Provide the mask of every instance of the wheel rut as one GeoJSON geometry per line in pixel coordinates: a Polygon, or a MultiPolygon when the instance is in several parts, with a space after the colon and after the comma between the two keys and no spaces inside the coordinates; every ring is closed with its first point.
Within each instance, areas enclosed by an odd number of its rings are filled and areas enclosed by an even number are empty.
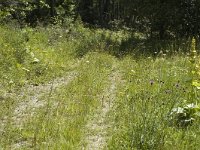
{"type": "Polygon", "coordinates": [[[78,73],[74,71],[68,73],[63,77],[54,79],[54,80],[46,84],[37,86],[29,86],[19,95],[18,96],[19,100],[23,98],[24,100],[18,104],[14,111],[13,116],[14,124],[17,125],[23,124],[26,118],[26,116],[32,116],[35,114],[35,110],[38,108],[45,106],[47,103],[47,101],[43,101],[40,99],[44,96],[50,96],[53,91],[63,86],[66,86],[78,76],[78,73]]]}
{"type": "MultiPolygon", "coordinates": [[[[19,94],[16,94],[14,93],[9,96],[14,97],[15,97],[16,100],[19,101],[19,102],[14,109],[13,112],[12,116],[10,116],[9,120],[11,120],[13,125],[16,127],[20,127],[23,125],[27,118],[29,118],[35,114],[36,112],[35,110],[44,106],[47,104],[47,101],[41,100],[43,96],[51,96],[52,92],[57,89],[58,89],[63,86],[66,86],[77,77],[79,76],[78,71],[76,71],[76,68],[79,67],[83,60],[83,59],[79,60],[76,60],[76,63],[72,64],[70,68],[72,69],[72,71],[66,72],[62,77],[58,77],[54,79],[48,83],[45,84],[41,84],[37,86],[31,85],[26,85],[21,89],[19,94]]],[[[5,126],[8,119],[8,116],[5,116],[3,120],[1,120],[2,124],[0,126],[0,132],[4,126],[4,124],[5,126]]]]}
{"type": "Polygon", "coordinates": [[[99,150],[103,149],[106,145],[106,142],[108,139],[109,138],[107,132],[108,129],[111,128],[111,123],[107,120],[107,116],[113,105],[113,103],[116,97],[117,87],[121,80],[121,75],[115,66],[114,68],[113,66],[113,71],[109,77],[110,86],[105,90],[101,96],[102,104],[101,108],[100,108],[94,116],[89,120],[87,125],[86,126],[87,133],[86,134],[87,147],[82,149],[91,150],[99,150]]]}

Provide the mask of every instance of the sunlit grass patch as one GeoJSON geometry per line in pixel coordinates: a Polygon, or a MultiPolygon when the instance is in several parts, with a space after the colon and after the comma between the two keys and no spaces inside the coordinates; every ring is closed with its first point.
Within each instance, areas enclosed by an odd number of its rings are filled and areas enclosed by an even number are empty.
{"type": "MultiPolygon", "coordinates": [[[[103,103],[105,91],[110,87],[114,88],[109,78],[116,72],[120,72],[120,79],[119,83],[115,83],[115,94],[112,107],[103,115],[107,117],[102,124],[105,122],[113,126],[106,131],[106,140],[110,139],[105,149],[198,149],[199,145],[199,117],[192,117],[199,114],[199,103],[198,81],[196,79],[191,82],[191,76],[194,70],[191,70],[191,61],[190,56],[183,53],[179,54],[175,49],[169,50],[156,51],[151,55],[141,55],[136,56],[135,53],[140,53],[140,47],[146,46],[141,45],[128,53],[119,48],[129,38],[122,32],[115,32],[104,30],[91,30],[81,27],[68,30],[54,27],[40,28],[29,28],[17,29],[5,27],[0,27],[0,46],[0,109],[0,119],[2,122],[0,130],[1,137],[0,142],[0,148],[11,149],[15,148],[22,149],[79,149],[87,147],[86,134],[88,120],[98,114],[99,107],[103,109],[103,103]],[[24,114],[20,117],[16,117],[14,111],[22,108],[20,112],[24,114]],[[60,82],[66,82],[68,73],[73,73],[68,77],[73,76],[65,85],[60,82]],[[27,110],[23,111],[23,104],[29,105],[27,110]],[[187,122],[189,117],[189,124],[179,124],[184,121],[187,122]],[[180,115],[189,115],[184,118],[180,115]]],[[[199,74],[197,63],[192,66],[196,68],[195,75],[199,74]]],[[[195,53],[195,61],[198,62],[198,57],[195,53]]],[[[134,38],[128,42],[133,42],[134,38]]],[[[95,131],[100,132],[97,128],[95,131]]]]}
{"type": "Polygon", "coordinates": [[[114,122],[113,128],[110,132],[114,133],[111,140],[108,143],[108,148],[111,149],[168,149],[176,147],[178,149],[185,149],[190,148],[195,149],[199,145],[195,142],[199,139],[198,132],[199,128],[195,125],[186,129],[178,129],[170,120],[169,114],[174,107],[186,105],[188,102],[192,102],[188,99],[191,91],[191,84],[187,82],[188,77],[189,61],[188,57],[174,56],[170,58],[142,59],[138,61],[131,59],[133,58],[128,57],[121,61],[121,67],[124,73],[124,79],[126,79],[127,83],[125,87],[121,88],[120,92],[116,101],[115,109],[113,111],[113,118],[114,122]],[[190,137],[192,132],[196,136],[190,137]],[[194,142],[190,142],[192,138],[194,142]]]}
{"type": "Polygon", "coordinates": [[[2,138],[6,141],[10,141],[10,145],[15,145],[22,143],[27,143],[24,147],[22,144],[22,148],[28,146],[26,147],[44,148],[48,147],[52,149],[75,149],[79,148],[84,145],[84,140],[80,139],[84,137],[84,126],[87,122],[89,115],[92,115],[95,110],[101,105],[101,101],[99,98],[99,96],[104,90],[108,85],[108,77],[112,70],[113,58],[105,54],[90,53],[86,56],[77,69],[78,75],[69,85],[61,87],[52,92],[50,95],[48,93],[41,99],[47,103],[42,108],[38,108],[34,116],[27,116],[27,122],[25,122],[23,127],[19,130],[17,129],[7,133],[7,134],[12,135],[16,135],[9,139],[2,138]]]}

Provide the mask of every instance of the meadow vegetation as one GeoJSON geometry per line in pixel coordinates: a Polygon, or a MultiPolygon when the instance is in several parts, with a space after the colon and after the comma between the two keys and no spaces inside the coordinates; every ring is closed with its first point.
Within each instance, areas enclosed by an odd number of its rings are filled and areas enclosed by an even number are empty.
{"type": "MultiPolygon", "coordinates": [[[[200,85],[198,46],[198,41],[190,39],[170,42],[157,41],[147,41],[144,34],[137,32],[133,34],[126,30],[112,31],[105,29],[92,29],[86,28],[80,23],[76,23],[72,26],[67,28],[54,25],[33,28],[29,27],[20,28],[7,25],[0,25],[0,122],[0,149],[87,149],[88,140],[86,135],[89,129],[85,127],[97,113],[103,113],[103,105],[105,89],[112,87],[113,83],[109,81],[113,74],[120,74],[118,78],[119,81],[115,88],[115,93],[106,118],[101,125],[106,127],[106,143],[104,143],[104,149],[122,150],[127,149],[178,149],[185,150],[189,149],[194,150],[199,148],[200,144],[200,107],[199,103],[200,97],[199,91],[200,85]],[[69,73],[72,73],[73,78],[69,76],[70,81],[65,84],[61,82],[55,83],[56,79],[67,77],[69,73]],[[28,105],[36,99],[33,108],[23,109],[24,105],[28,105]],[[16,115],[15,110],[19,109],[21,115],[16,115]],[[37,86],[43,94],[37,94],[37,86]]],[[[97,136],[102,133],[94,132],[93,134],[97,136]]]]}

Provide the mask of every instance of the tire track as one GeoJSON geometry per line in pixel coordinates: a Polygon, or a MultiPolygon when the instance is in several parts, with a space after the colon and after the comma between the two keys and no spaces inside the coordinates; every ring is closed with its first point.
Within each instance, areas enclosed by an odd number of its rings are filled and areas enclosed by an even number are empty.
{"type": "MultiPolygon", "coordinates": [[[[19,102],[13,112],[11,120],[12,120],[12,124],[17,127],[21,127],[24,123],[25,122],[27,117],[30,117],[34,115],[36,110],[37,109],[46,105],[47,103],[47,101],[43,101],[40,99],[44,96],[50,96],[53,91],[62,86],[66,86],[79,75],[77,71],[73,71],[78,67],[79,67],[82,62],[83,62],[84,58],[83,58],[79,60],[76,60],[76,63],[72,64],[70,68],[74,70],[66,73],[67,74],[62,77],[58,77],[48,83],[39,85],[37,86],[31,85],[27,85],[20,90],[21,91],[20,94],[13,94],[9,96],[14,97],[15,97],[17,101],[22,101],[20,102],[19,102]]],[[[0,126],[0,131],[2,130],[3,132],[3,126],[6,125],[8,118],[6,115],[2,121],[1,119],[2,124],[0,126]]]]}
{"type": "Polygon", "coordinates": [[[117,88],[117,86],[121,80],[121,76],[119,72],[119,71],[114,71],[115,70],[116,70],[116,67],[114,67],[113,72],[111,74],[109,77],[110,85],[104,92],[101,99],[102,99],[102,108],[97,111],[99,112],[95,114],[91,120],[90,119],[87,125],[86,124],[86,129],[88,132],[86,135],[87,147],[82,149],[91,150],[99,150],[103,149],[106,144],[107,139],[109,138],[107,134],[107,128],[108,130],[111,126],[111,122],[110,124],[106,119],[108,113],[112,107],[113,106],[113,102],[116,96],[117,88]]]}
{"type": "MultiPolygon", "coordinates": [[[[52,82],[45,84],[40,85],[38,86],[28,85],[24,87],[19,95],[12,95],[16,97],[16,100],[22,100],[22,101],[18,103],[16,107],[13,111],[11,118],[8,118],[8,116],[5,116],[3,120],[1,120],[0,129],[0,134],[1,132],[3,133],[6,126],[8,122],[8,120],[11,120],[11,123],[14,128],[22,129],[24,124],[27,120],[28,119],[32,118],[36,113],[36,110],[44,106],[49,102],[47,101],[41,100],[43,96],[51,96],[51,93],[58,88],[62,87],[63,86],[67,86],[72,81],[79,75],[78,72],[74,71],[70,71],[72,72],[68,72],[64,77],[54,79],[52,82]]],[[[27,145],[28,144],[24,141],[21,141],[16,143],[11,146],[11,149],[20,149],[23,145],[27,145]]]]}
{"type": "Polygon", "coordinates": [[[44,106],[47,104],[47,101],[43,101],[42,102],[41,97],[48,95],[46,96],[50,96],[53,91],[62,86],[66,86],[73,80],[78,76],[78,73],[74,71],[70,72],[65,76],[60,78],[58,78],[53,80],[52,82],[45,84],[37,86],[30,86],[26,87],[23,92],[19,95],[18,94],[18,99],[25,99],[25,100],[19,103],[15,109],[13,113],[13,118],[14,124],[18,126],[22,125],[25,120],[27,116],[32,116],[35,114],[35,110],[44,106]]]}

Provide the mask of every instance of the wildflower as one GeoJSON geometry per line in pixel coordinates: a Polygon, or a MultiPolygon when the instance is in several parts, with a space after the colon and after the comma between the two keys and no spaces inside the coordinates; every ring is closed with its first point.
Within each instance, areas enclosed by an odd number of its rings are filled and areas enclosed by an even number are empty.
{"type": "Polygon", "coordinates": [[[178,84],[177,82],[175,85],[176,88],[179,88],[180,86],[179,82],[178,84]]]}
{"type": "Polygon", "coordinates": [[[196,42],[195,38],[192,39],[191,48],[191,55],[190,62],[192,63],[191,68],[192,81],[192,85],[198,89],[200,89],[199,76],[199,66],[198,62],[199,63],[196,59],[197,55],[196,48],[196,42]]]}
{"type": "Polygon", "coordinates": [[[161,80],[157,82],[161,83],[159,84],[164,84],[165,82],[161,80]]]}
{"type": "Polygon", "coordinates": [[[194,37],[192,38],[191,51],[194,56],[196,56],[196,52],[197,54],[196,49],[196,41],[194,37]]]}
{"type": "Polygon", "coordinates": [[[173,85],[176,87],[177,88],[181,87],[180,86],[180,81],[179,81],[173,85]]]}
{"type": "Polygon", "coordinates": [[[190,55],[191,59],[190,57],[190,62],[193,64],[195,64],[195,61],[197,60],[195,60],[197,56],[196,47],[196,41],[194,37],[193,36],[191,46],[190,55]]]}
{"type": "Polygon", "coordinates": [[[154,80],[150,80],[150,85],[153,85],[154,84],[154,80]]]}

